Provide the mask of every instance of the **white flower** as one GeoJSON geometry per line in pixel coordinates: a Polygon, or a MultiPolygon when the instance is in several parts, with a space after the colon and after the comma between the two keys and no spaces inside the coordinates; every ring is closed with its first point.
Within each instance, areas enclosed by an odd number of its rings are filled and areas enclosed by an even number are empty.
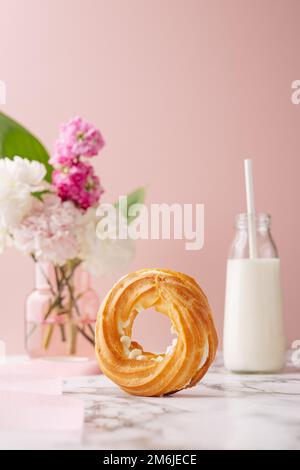
{"type": "Polygon", "coordinates": [[[1,172],[5,170],[13,175],[18,181],[28,185],[32,190],[36,190],[36,187],[40,185],[46,174],[46,169],[43,164],[33,160],[33,161],[17,156],[15,156],[12,160],[8,158],[4,158],[0,160],[0,168],[1,172]]]}
{"type": "MultiPolygon", "coordinates": [[[[115,239],[108,237],[103,240],[100,233],[99,235],[99,224],[97,228],[99,220],[96,215],[96,210],[93,208],[89,208],[84,217],[82,243],[81,252],[80,256],[84,261],[82,266],[93,274],[98,276],[112,273],[126,268],[129,263],[132,259],[134,254],[134,242],[130,239],[115,239]]],[[[114,229],[116,218],[112,213],[108,224],[112,232],[112,237],[116,233],[114,229]]]]}
{"type": "Polygon", "coordinates": [[[42,181],[46,173],[46,169],[44,165],[38,162],[29,160],[16,156],[13,160],[6,158],[0,159],[0,226],[4,228],[9,229],[16,226],[24,216],[30,210],[33,199],[30,193],[43,189],[42,181]]]}
{"type": "Polygon", "coordinates": [[[70,201],[63,202],[56,195],[45,195],[42,202],[35,200],[31,211],[12,232],[14,242],[16,247],[26,253],[30,254],[34,254],[36,258],[52,262],[60,265],[64,264],[68,261],[78,257],[80,246],[80,235],[82,232],[83,213],[70,201]]]}

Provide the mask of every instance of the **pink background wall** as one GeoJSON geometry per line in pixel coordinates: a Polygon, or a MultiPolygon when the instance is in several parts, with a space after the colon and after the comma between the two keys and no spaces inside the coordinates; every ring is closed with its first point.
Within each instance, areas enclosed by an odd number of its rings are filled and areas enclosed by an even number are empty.
{"type": "MultiPolygon", "coordinates": [[[[106,190],[105,200],[110,201],[140,185],[147,185],[149,202],[205,203],[206,213],[205,248],[199,252],[187,252],[180,241],[148,241],[139,243],[136,258],[130,269],[154,266],[173,268],[189,273],[197,278],[207,293],[214,311],[218,329],[222,331],[225,267],[228,248],[233,236],[233,220],[236,213],[245,209],[242,158],[251,156],[254,160],[257,210],[270,212],[274,218],[273,231],[282,257],[285,299],[285,309],[289,341],[300,337],[299,262],[299,235],[300,107],[291,103],[291,81],[300,78],[299,44],[300,40],[300,2],[296,0],[218,0],[0,0],[0,78],[7,84],[7,103],[2,109],[28,126],[51,148],[59,123],[79,114],[98,125],[106,138],[107,146],[96,164],[106,190]]],[[[0,259],[1,298],[0,337],[6,341],[10,353],[23,351],[23,300],[33,286],[33,270],[30,260],[15,251],[8,251],[0,259]]],[[[163,329],[152,323],[150,341],[154,348],[162,342],[163,329]]],[[[111,286],[112,278],[95,282],[101,296],[111,286]]]]}

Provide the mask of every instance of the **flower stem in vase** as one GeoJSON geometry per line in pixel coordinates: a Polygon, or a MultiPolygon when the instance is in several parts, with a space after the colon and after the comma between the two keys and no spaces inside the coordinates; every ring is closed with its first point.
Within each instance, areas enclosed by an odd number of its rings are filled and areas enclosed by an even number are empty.
{"type": "Polygon", "coordinates": [[[78,326],[77,325],[77,330],[94,346],[95,346],[95,344],[94,337],[91,338],[83,329],[78,326]]]}
{"type": "Polygon", "coordinates": [[[50,343],[54,328],[54,323],[50,324],[49,323],[46,327],[46,331],[43,340],[42,345],[44,349],[48,349],[50,343]]]}
{"type": "Polygon", "coordinates": [[[83,351],[83,355],[92,355],[93,347],[95,343],[94,338],[94,330],[91,324],[94,318],[90,312],[91,308],[89,302],[89,290],[79,290],[80,270],[77,275],[77,268],[82,264],[80,260],[75,259],[69,261],[63,265],[51,265],[36,261],[36,289],[32,295],[32,305],[37,313],[37,321],[28,321],[27,326],[26,341],[30,341],[29,345],[34,345],[34,351],[35,357],[48,355],[53,356],[76,355],[83,351]],[[35,336],[33,332],[40,327],[40,334],[35,336]],[[37,307],[39,301],[42,306],[39,314],[37,307]]]}
{"type": "Polygon", "coordinates": [[[66,342],[66,336],[65,329],[65,325],[61,324],[63,325],[59,325],[61,333],[61,338],[62,342],[66,342]]]}
{"type": "Polygon", "coordinates": [[[77,326],[72,321],[70,324],[70,350],[69,348],[70,355],[72,355],[76,354],[77,332],[77,326]]]}
{"type": "MultiPolygon", "coordinates": [[[[77,266],[75,264],[75,267],[71,270],[71,274],[68,276],[66,276],[65,272],[62,268],[62,275],[69,293],[71,307],[70,308],[70,313],[73,312],[73,307],[78,318],[82,317],[77,301],[76,297],[74,294],[74,287],[71,281],[75,270],[77,266]]],[[[94,331],[92,327],[88,324],[87,326],[92,336],[91,338],[84,330],[84,328],[79,328],[81,327],[77,326],[77,331],[79,332],[93,345],[95,344],[94,339],[94,331]]]]}
{"type": "MultiPolygon", "coordinates": [[[[52,312],[54,312],[58,308],[62,308],[62,303],[63,299],[62,294],[62,284],[57,276],[57,272],[55,267],[56,283],[57,290],[53,287],[49,277],[43,272],[43,274],[51,291],[54,296],[54,300],[50,303],[48,308],[44,317],[45,322],[52,312]]],[[[46,331],[43,338],[42,342],[42,346],[45,350],[49,348],[51,340],[55,323],[46,326],[46,331]]],[[[60,325],[61,332],[62,336],[62,340],[65,341],[64,325],[60,325]]]]}

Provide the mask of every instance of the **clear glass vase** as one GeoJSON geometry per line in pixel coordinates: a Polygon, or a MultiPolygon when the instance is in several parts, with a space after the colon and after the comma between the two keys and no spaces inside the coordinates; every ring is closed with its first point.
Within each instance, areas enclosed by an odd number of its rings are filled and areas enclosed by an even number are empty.
{"type": "Polygon", "coordinates": [[[74,262],[64,266],[58,266],[43,262],[35,262],[35,288],[26,299],[25,310],[25,334],[26,350],[31,358],[49,358],[77,360],[82,360],[94,357],[94,329],[99,302],[97,295],[91,286],[90,275],[81,269],[78,263],[74,262]]]}

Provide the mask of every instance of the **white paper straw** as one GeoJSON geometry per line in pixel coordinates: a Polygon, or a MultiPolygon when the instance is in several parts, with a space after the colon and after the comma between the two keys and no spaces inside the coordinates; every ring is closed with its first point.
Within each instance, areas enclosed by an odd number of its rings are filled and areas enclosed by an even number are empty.
{"type": "Polygon", "coordinates": [[[248,222],[249,244],[249,257],[252,259],[257,257],[256,231],[255,222],[255,217],[254,194],[253,183],[252,164],[252,160],[247,158],[244,162],[245,176],[246,192],[247,206],[248,222]]]}

